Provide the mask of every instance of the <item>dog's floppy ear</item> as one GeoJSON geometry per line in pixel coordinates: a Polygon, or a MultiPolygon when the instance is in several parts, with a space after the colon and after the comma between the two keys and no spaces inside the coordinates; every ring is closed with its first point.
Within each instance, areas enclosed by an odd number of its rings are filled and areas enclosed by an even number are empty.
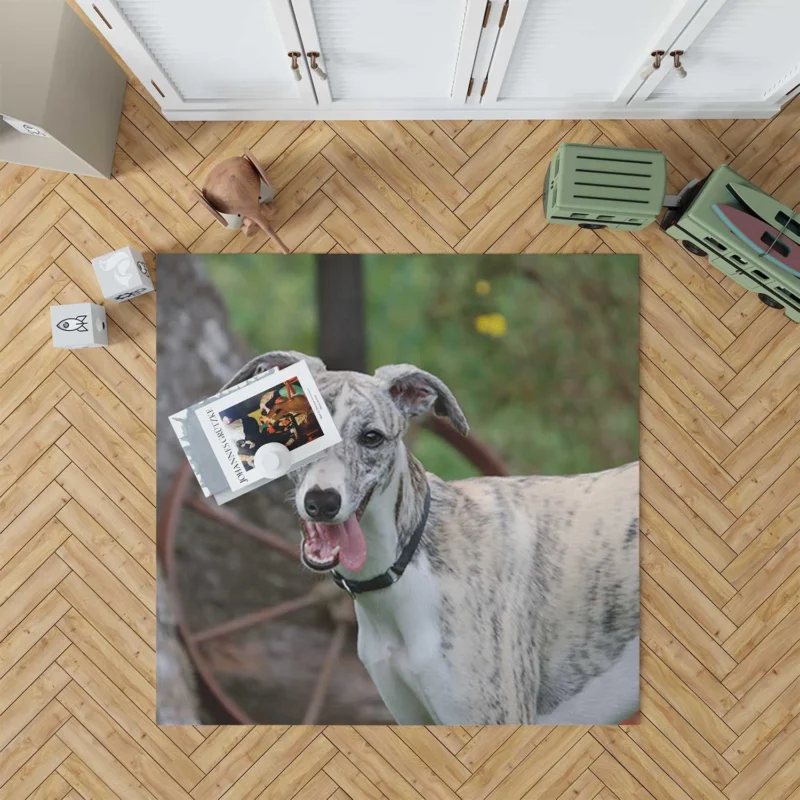
{"type": "Polygon", "coordinates": [[[303,360],[307,363],[312,376],[326,371],[326,365],[318,358],[309,356],[297,351],[272,351],[258,356],[247,363],[221,388],[223,390],[242,382],[256,375],[276,367],[281,369],[303,360]]]}
{"type": "Polygon", "coordinates": [[[375,371],[375,377],[385,382],[390,397],[404,415],[410,418],[423,413],[432,407],[437,415],[447,417],[455,429],[464,436],[468,433],[469,427],[466,419],[452,392],[439,378],[412,365],[401,364],[384,366],[375,371]]]}

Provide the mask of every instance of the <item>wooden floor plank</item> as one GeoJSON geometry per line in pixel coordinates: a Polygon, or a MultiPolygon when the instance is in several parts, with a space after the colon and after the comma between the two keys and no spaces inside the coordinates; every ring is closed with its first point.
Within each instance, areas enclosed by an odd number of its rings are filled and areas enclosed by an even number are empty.
{"type": "Polygon", "coordinates": [[[648,683],[653,682],[662,689],[662,696],[667,699],[671,707],[677,712],[702,736],[719,752],[727,748],[736,738],[736,734],[705,703],[698,695],[694,692],[652,651],[647,647],[642,647],[642,671],[648,683]]]}
{"type": "Polygon", "coordinates": [[[120,121],[117,146],[124,152],[147,174],[156,182],[158,186],[184,210],[188,212],[198,201],[198,189],[187,176],[176,167],[127,117],[123,116],[120,121]]]}
{"type": "Polygon", "coordinates": [[[25,772],[32,773],[35,763],[31,757],[31,751],[45,747],[57,731],[69,718],[69,712],[56,700],[51,700],[0,752],[0,786],[6,785],[4,791],[10,791],[10,778],[27,763],[25,772]]]}
{"type": "MultiPolygon", "coordinates": [[[[51,664],[0,716],[2,723],[0,739],[0,752],[5,752],[7,747],[13,746],[14,741],[25,736],[21,734],[30,724],[34,723],[38,715],[44,711],[49,715],[58,714],[58,701],[53,699],[69,681],[69,676],[56,664],[51,664]]],[[[25,753],[29,758],[32,750],[25,748],[25,753]]]]}
{"type": "MultiPolygon", "coordinates": [[[[506,159],[518,152],[519,148],[532,132],[541,123],[537,121],[517,120],[509,120],[504,124],[467,160],[455,174],[455,178],[471,192],[475,191],[481,184],[497,171],[502,170],[501,166],[506,159]]],[[[523,159],[524,153],[515,156],[513,163],[520,163],[523,159]]],[[[508,173],[509,164],[504,169],[508,173]]]]}
{"type": "Polygon", "coordinates": [[[113,572],[115,576],[151,613],[155,615],[155,579],[135,559],[130,556],[76,500],[71,500],[57,513],[57,520],[87,548],[104,565],[108,566],[113,572]]]}
{"type": "Polygon", "coordinates": [[[41,169],[34,172],[3,204],[3,213],[0,217],[0,244],[7,238],[14,228],[36,208],[64,178],[63,173],[41,169]]]}
{"type": "Polygon", "coordinates": [[[69,497],[58,484],[51,483],[5,529],[0,544],[0,565],[4,565],[10,562],[41,530],[60,510],[69,501],[69,497]]]}
{"type": "Polygon", "coordinates": [[[798,529],[796,526],[800,501],[797,496],[783,508],[768,505],[770,498],[765,495],[763,506],[757,503],[752,506],[755,532],[746,532],[746,525],[737,531],[742,537],[742,541],[748,543],[737,558],[732,561],[724,571],[725,576],[734,586],[741,587],[752,577],[785,542],[790,541],[798,529]]]}
{"type": "Polygon", "coordinates": [[[723,679],[738,665],[715,640],[713,636],[709,635],[697,621],[690,617],[678,602],[645,572],[641,577],[642,602],[644,607],[665,626],[676,632],[676,638],[718,679],[724,683],[723,679]]]}
{"type": "Polygon", "coordinates": [[[140,202],[167,230],[171,235],[186,248],[203,232],[199,225],[143,170],[121,149],[117,148],[113,164],[112,173],[117,182],[129,192],[131,196],[140,202]]]}
{"type": "Polygon", "coordinates": [[[6,273],[0,280],[0,315],[4,312],[53,262],[69,245],[62,235],[56,229],[50,229],[16,264],[13,268],[6,273]]]}
{"type": "Polygon", "coordinates": [[[71,573],[58,584],[58,593],[75,609],[90,622],[111,645],[117,650],[153,685],[155,684],[155,654],[152,648],[153,642],[146,643],[74,572],[71,573]]]}
{"type": "Polygon", "coordinates": [[[172,127],[143,97],[134,87],[129,84],[126,91],[123,106],[123,114],[166,156],[186,175],[199,164],[202,159],[201,155],[181,136],[172,127]]]}
{"type": "Polygon", "coordinates": [[[552,729],[544,726],[536,727],[517,727],[499,748],[478,767],[458,791],[458,795],[464,800],[483,800],[491,794],[534,750],[546,737],[552,729]]]}
{"type": "Polygon", "coordinates": [[[59,694],[60,701],[95,735],[99,734],[106,747],[123,763],[134,765],[131,771],[147,786],[149,782],[158,791],[163,792],[173,785],[170,776],[185,792],[174,791],[169,795],[188,800],[187,792],[202,778],[202,771],[144,714],[136,708],[135,704],[117,690],[112,682],[77,648],[72,644],[59,659],[59,665],[73,678],[73,682],[59,694]],[[112,732],[120,734],[119,750],[112,732]],[[84,713],[76,710],[79,704],[84,713]]]}
{"type": "Polygon", "coordinates": [[[232,121],[207,121],[202,123],[188,138],[189,143],[203,156],[208,155],[217,145],[221,141],[236,127],[236,123],[232,121]]]}
{"type": "Polygon", "coordinates": [[[0,167],[0,204],[4,203],[37,169],[31,166],[9,163],[0,167]]]}
{"type": "MultiPolygon", "coordinates": [[[[327,775],[331,777],[345,797],[349,797],[355,800],[381,800],[385,797],[378,788],[345,756],[341,752],[325,765],[324,770],[327,775]]],[[[336,795],[332,796],[336,800],[336,795]]]]}
{"type": "Polygon", "coordinates": [[[5,347],[26,325],[32,321],[43,308],[47,307],[69,282],[68,278],[57,265],[52,264],[37,277],[8,307],[0,317],[0,346],[5,347]]]}
{"type": "MultiPolygon", "coordinates": [[[[337,227],[340,232],[341,239],[340,244],[347,247],[353,246],[358,247],[365,233],[369,243],[374,242],[373,249],[377,245],[380,251],[391,253],[412,252],[414,247],[376,208],[367,202],[354,185],[340,174],[336,174],[323,186],[323,190],[336,204],[342,212],[342,216],[350,220],[348,213],[361,209],[358,226],[351,222],[342,224],[341,219],[337,227]]],[[[332,215],[336,221],[340,215],[332,215]]]]}
{"type": "Polygon", "coordinates": [[[671,418],[680,425],[695,444],[701,446],[717,463],[721,463],[725,469],[729,471],[724,461],[735,449],[735,443],[663,372],[648,357],[641,357],[640,362],[640,384],[643,390],[653,397],[658,397],[658,403],[671,418]]]}
{"type": "Polygon", "coordinates": [[[113,419],[115,428],[124,438],[127,445],[151,466],[155,467],[155,437],[152,431],[135,417],[130,415],[125,407],[98,377],[75,356],[69,356],[56,369],[56,373],[97,416],[104,419],[113,419]]]}
{"type": "MultiPolygon", "coordinates": [[[[155,460],[155,452],[145,449],[144,456],[138,455],[135,449],[75,392],[68,392],[55,407],[76,430],[94,441],[99,452],[114,465],[121,475],[140,491],[151,503],[155,504],[155,493],[150,476],[155,460]]],[[[149,436],[144,442],[151,441],[149,436]]]]}
{"type": "Polygon", "coordinates": [[[641,564],[651,578],[684,609],[691,607],[693,611],[693,618],[717,643],[722,643],[736,631],[736,626],[706,595],[703,590],[686,577],[675,565],[670,562],[662,551],[645,537],[641,544],[641,564]]]}
{"type": "MultiPolygon", "coordinates": [[[[512,154],[499,163],[498,168],[489,170],[483,168],[483,164],[489,156],[489,150],[484,158],[478,154],[473,157],[478,159],[472,173],[468,173],[464,180],[473,185],[479,176],[483,176],[481,180],[474,188],[469,198],[455,210],[458,215],[468,226],[473,227],[500,202],[539,161],[532,163],[534,154],[541,159],[547,156],[555,145],[571,132],[576,133],[574,123],[566,121],[545,121],[534,128],[512,154]]],[[[584,126],[587,136],[596,135],[597,131],[588,126],[584,126]]],[[[538,190],[542,188],[542,181],[539,182],[538,190]]],[[[543,178],[545,169],[541,173],[543,178]]]]}
{"type": "Polygon", "coordinates": [[[284,147],[284,142],[269,133],[262,139],[264,151],[263,162],[269,161],[268,169],[270,182],[278,191],[284,187],[312,160],[319,154],[335,135],[326,123],[318,121],[299,129],[303,131],[292,140],[284,135],[291,143],[284,147]],[[265,143],[269,138],[269,148],[265,143]]]}
{"type": "Polygon", "coordinates": [[[33,211],[24,218],[2,242],[0,249],[0,275],[4,275],[12,267],[42,239],[64,214],[69,211],[69,206],[56,193],[50,193],[45,198],[33,211]]]}
{"type": "Polygon", "coordinates": [[[223,796],[280,738],[287,728],[278,726],[264,726],[252,729],[242,740],[234,744],[214,767],[208,770],[204,778],[192,791],[192,795],[195,800],[215,800],[223,796]]]}
{"type": "Polygon", "coordinates": [[[671,525],[646,500],[642,500],[640,520],[641,530],[667,557],[672,565],[677,567],[720,608],[735,595],[736,589],[671,525]]]}
{"type": "Polygon", "coordinates": [[[58,553],[61,558],[71,569],[77,575],[135,632],[146,642],[155,642],[155,617],[131,590],[126,588],[122,580],[107,567],[75,537],[71,537],[59,548],[58,553]]]}
{"type": "Polygon", "coordinates": [[[426,189],[417,201],[408,187],[414,184],[413,176],[404,169],[384,170],[392,178],[391,182],[375,171],[371,164],[378,164],[380,157],[389,151],[370,132],[354,134],[350,130],[347,140],[337,138],[324,148],[323,153],[326,159],[346,178],[422,252],[451,252],[450,240],[455,242],[463,232],[461,223],[449,213],[442,216],[448,209],[426,189]],[[350,143],[359,145],[372,144],[373,139],[381,147],[372,146],[365,154],[369,159],[361,157],[360,152],[352,149],[350,143]]]}
{"type": "Polygon", "coordinates": [[[147,245],[114,213],[107,211],[102,200],[93,193],[88,186],[75,176],[69,176],[62,181],[57,188],[57,192],[83,219],[96,233],[110,244],[112,249],[118,249],[130,245],[141,252],[148,251],[147,245]]]}
{"type": "Polygon", "coordinates": [[[0,496],[0,532],[4,529],[36,499],[43,490],[67,468],[69,461],[57,447],[51,447],[34,462],[4,494],[0,496]]]}
{"type": "Polygon", "coordinates": [[[420,181],[429,186],[439,199],[451,210],[458,206],[470,193],[402,127],[399,122],[376,120],[365,122],[366,127],[390,150],[397,155],[400,160],[420,181]]]}
{"type": "MultiPolygon", "coordinates": [[[[722,645],[735,658],[742,659],[791,613],[795,611],[800,600],[798,589],[800,582],[800,572],[796,547],[794,552],[782,553],[780,558],[773,559],[763,568],[769,570],[760,577],[772,579],[776,582],[785,576],[786,579],[775,592],[764,597],[765,592],[740,592],[741,602],[727,605],[724,612],[733,620],[738,620],[739,627],[722,645]],[[760,600],[765,601],[758,606],[760,600]]],[[[759,587],[759,582],[753,582],[747,586],[759,587]]]]}
{"type": "Polygon", "coordinates": [[[73,752],[59,767],[58,774],[73,788],[67,800],[72,800],[73,795],[83,798],[91,797],[117,798],[121,796],[115,793],[73,752]]]}
{"type": "Polygon", "coordinates": [[[800,366],[800,354],[795,354],[764,383],[761,388],[748,399],[723,427],[726,434],[740,446],[725,459],[724,466],[737,479],[785,435],[797,421],[795,407],[798,390],[795,386],[800,366]]]}
{"type": "Polygon", "coordinates": [[[33,798],[174,798],[200,800],[295,797],[300,800],[475,799],[625,800],[636,797],[778,800],[800,793],[800,328],[652,226],[640,232],[590,231],[547,224],[541,198],[545,172],[560,141],[664,149],[670,193],[725,162],[791,206],[800,206],[799,99],[772,120],[603,120],[167,122],[147,89],[134,79],[128,87],[110,182],[0,163],[0,796],[33,798]],[[156,252],[276,252],[274,241],[225,229],[198,203],[198,188],[221,159],[242,154],[247,146],[266,168],[277,192],[272,222],[290,247],[302,252],[637,253],[642,284],[640,332],[642,672],[642,723],[603,729],[483,726],[374,728],[155,726],[155,294],[107,305],[110,347],[58,352],[50,344],[49,304],[102,300],[89,260],[126,244],[140,250],[152,268],[156,252]]]}
{"type": "Polygon", "coordinates": [[[468,159],[468,155],[434,122],[421,120],[415,121],[405,120],[400,123],[440,164],[452,174],[456,172],[468,159]]]}
{"type": "MultiPolygon", "coordinates": [[[[134,776],[73,716],[59,731],[58,738],[67,745],[75,756],[84,764],[88,763],[92,765],[90,773],[94,773],[100,784],[92,780],[90,775],[76,776],[71,778],[80,786],[82,782],[95,790],[107,785],[117,797],[135,800],[157,800],[134,776]]],[[[80,768],[72,764],[71,769],[80,772],[80,768]]],[[[61,772],[62,776],[70,776],[69,772],[61,772]]]]}
{"type": "Polygon", "coordinates": [[[783,694],[765,710],[756,723],[745,729],[737,739],[723,754],[726,760],[738,770],[742,770],[749,763],[792,721],[797,712],[798,702],[800,698],[800,680],[793,683],[783,694]]]}
{"type": "Polygon", "coordinates": [[[760,716],[769,709],[772,703],[783,696],[785,692],[792,687],[796,679],[798,659],[800,655],[800,647],[796,646],[781,659],[775,663],[769,676],[769,681],[759,680],[725,716],[725,721],[734,730],[741,733],[758,720],[760,716]]]}
{"type": "Polygon", "coordinates": [[[151,530],[155,519],[155,508],[113,465],[74,428],[70,428],[58,441],[59,448],[114,502],[143,530],[151,530]]]}
{"type": "MultiPolygon", "coordinates": [[[[642,712],[648,721],[658,729],[678,749],[674,756],[679,761],[678,753],[689,760],[719,789],[725,787],[737,774],[736,769],[702,736],[681,716],[673,712],[667,702],[649,683],[642,683],[642,712]]],[[[638,726],[630,726],[627,733],[647,752],[661,752],[664,746],[660,743],[654,747],[648,746],[638,734],[638,726]]],[[[678,781],[685,768],[680,766],[672,776],[678,781]]]]}
{"type": "Polygon", "coordinates": [[[661,443],[668,442],[670,453],[700,481],[717,498],[722,497],[734,487],[736,482],[723,467],[702,449],[698,448],[689,434],[684,431],[672,418],[662,406],[657,403],[649,393],[643,391],[640,396],[640,416],[643,424],[661,443]]]}

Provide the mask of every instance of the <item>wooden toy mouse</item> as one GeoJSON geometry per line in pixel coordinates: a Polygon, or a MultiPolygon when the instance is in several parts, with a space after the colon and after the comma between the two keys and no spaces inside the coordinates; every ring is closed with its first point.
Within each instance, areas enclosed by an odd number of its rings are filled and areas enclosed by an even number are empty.
{"type": "Polygon", "coordinates": [[[283,253],[290,252],[271,226],[269,220],[271,213],[268,206],[260,201],[262,181],[271,190],[266,174],[249,151],[246,148],[243,156],[228,158],[216,165],[209,174],[202,191],[201,198],[208,210],[223,226],[232,228],[239,227],[239,217],[246,236],[253,236],[259,227],[274,240],[283,253]]]}

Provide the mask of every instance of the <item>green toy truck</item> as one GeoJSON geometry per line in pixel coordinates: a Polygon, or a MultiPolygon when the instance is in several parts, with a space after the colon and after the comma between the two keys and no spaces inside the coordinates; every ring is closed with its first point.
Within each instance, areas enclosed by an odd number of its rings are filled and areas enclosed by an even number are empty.
{"type": "Polygon", "coordinates": [[[756,292],[761,300],[770,307],[784,309],[788,318],[800,323],[800,277],[774,264],[754,251],[728,227],[713,209],[713,205],[726,205],[748,211],[728,186],[748,186],[760,192],[758,188],[727,166],[721,166],[713,171],[703,180],[691,185],[679,195],[679,204],[665,213],[660,226],[668,235],[682,243],[685,249],[697,256],[708,256],[711,264],[748,290],[756,292]]]}
{"type": "Polygon", "coordinates": [[[562,144],[548,167],[542,198],[548,223],[569,224],[592,229],[608,228],[637,231],[654,222],[667,206],[659,227],[694,255],[708,258],[711,264],[745,288],[758,294],[759,299],[768,306],[783,310],[792,321],[800,322],[800,272],[787,265],[780,251],[790,248],[794,260],[800,247],[800,219],[792,210],[782,206],[729,167],[721,165],[702,180],[693,180],[676,196],[666,194],[666,158],[660,151],[573,144],[562,144]],[[757,250],[727,224],[724,216],[741,211],[758,220],[765,231],[772,231],[771,243],[757,250]],[[739,196],[743,194],[761,201],[756,204],[779,212],[766,214],[762,208],[746,207],[739,196]]]}
{"type": "Polygon", "coordinates": [[[600,228],[607,227],[622,230],[640,230],[655,221],[663,208],[666,186],[666,159],[663,153],[653,150],[642,150],[575,144],[563,144],[558,150],[547,171],[544,188],[544,204],[548,222],[577,225],[584,228],[600,228]]]}

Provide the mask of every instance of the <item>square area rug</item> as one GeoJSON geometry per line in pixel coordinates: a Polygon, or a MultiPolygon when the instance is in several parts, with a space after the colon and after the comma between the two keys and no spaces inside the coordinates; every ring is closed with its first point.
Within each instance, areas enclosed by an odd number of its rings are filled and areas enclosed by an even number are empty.
{"type": "Polygon", "coordinates": [[[166,255],[158,257],[158,549],[164,569],[159,580],[157,687],[158,723],[367,724],[611,724],[630,719],[639,709],[639,278],[637,256],[603,255],[166,255]],[[214,398],[203,425],[195,425],[196,405],[214,398]],[[212,488],[229,473],[242,484],[212,488]]]}

